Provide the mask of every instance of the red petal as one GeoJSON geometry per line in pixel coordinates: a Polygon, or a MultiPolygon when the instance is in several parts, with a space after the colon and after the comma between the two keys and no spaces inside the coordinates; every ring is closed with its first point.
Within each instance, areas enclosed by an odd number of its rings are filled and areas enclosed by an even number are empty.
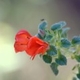
{"type": "Polygon", "coordinates": [[[16,52],[25,51],[25,50],[27,46],[27,44],[31,36],[26,30],[21,30],[16,34],[15,39],[16,41],[14,45],[15,49],[16,52]]]}
{"type": "Polygon", "coordinates": [[[21,30],[16,34],[15,39],[15,40],[24,39],[30,39],[30,37],[33,37],[25,30],[21,30]]]}
{"type": "Polygon", "coordinates": [[[15,52],[21,52],[26,50],[27,46],[27,44],[23,44],[18,42],[15,42],[14,46],[15,50],[15,52]]]}
{"type": "Polygon", "coordinates": [[[27,49],[26,50],[27,54],[28,54],[33,58],[36,56],[34,55],[41,54],[45,53],[48,47],[48,43],[47,43],[40,39],[34,36],[32,37],[31,37],[27,45],[27,49]]]}

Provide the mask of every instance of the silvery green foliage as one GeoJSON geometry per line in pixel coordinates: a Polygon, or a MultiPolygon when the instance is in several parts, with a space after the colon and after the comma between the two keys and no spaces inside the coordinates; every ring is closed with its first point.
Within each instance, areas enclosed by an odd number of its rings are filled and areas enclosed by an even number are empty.
{"type": "Polygon", "coordinates": [[[51,30],[56,31],[54,30],[59,30],[64,27],[66,26],[66,22],[65,21],[61,21],[57,23],[56,23],[51,26],[51,30]]]}
{"type": "Polygon", "coordinates": [[[71,44],[70,41],[66,38],[62,38],[61,41],[61,47],[68,48],[72,45],[71,44]]]}
{"type": "Polygon", "coordinates": [[[42,30],[46,30],[45,29],[47,26],[47,21],[43,20],[38,26],[38,29],[42,30]]]}
{"type": "Polygon", "coordinates": [[[74,36],[72,39],[72,44],[80,44],[80,36],[74,36]]]}
{"type": "Polygon", "coordinates": [[[38,26],[38,32],[37,36],[42,39],[43,38],[45,38],[43,37],[47,34],[46,33],[47,21],[43,20],[38,26]]]}
{"type": "Polygon", "coordinates": [[[58,67],[58,63],[57,65],[54,61],[53,64],[52,62],[50,66],[52,70],[55,75],[58,75],[59,72],[58,67]]]}
{"type": "Polygon", "coordinates": [[[68,27],[64,27],[66,26],[66,22],[64,21],[62,21],[52,24],[50,28],[52,29],[48,30],[47,27],[47,21],[43,20],[39,25],[38,28],[38,32],[37,36],[41,39],[47,42],[48,44],[49,42],[49,48],[44,55],[41,55],[41,58],[42,56],[44,62],[50,64],[50,66],[52,70],[55,75],[58,75],[59,71],[58,67],[61,66],[67,65],[67,57],[71,57],[71,59],[75,59],[78,63],[78,64],[74,66],[72,70],[78,69],[78,73],[76,73],[77,78],[80,79],[80,63],[79,65],[80,59],[80,53],[79,55],[80,51],[80,36],[74,36],[71,41],[70,39],[69,41],[68,36],[68,31],[71,29],[68,27]],[[70,54],[70,56],[67,56],[67,54],[70,54]],[[74,49],[76,50],[73,50],[74,49]]]}
{"type": "Polygon", "coordinates": [[[51,55],[56,55],[57,54],[57,50],[55,46],[54,45],[50,45],[50,48],[47,52],[47,54],[53,56],[51,55]]]}
{"type": "Polygon", "coordinates": [[[71,28],[67,27],[62,29],[61,37],[65,38],[68,37],[68,34],[67,34],[70,29],[71,28]]]}

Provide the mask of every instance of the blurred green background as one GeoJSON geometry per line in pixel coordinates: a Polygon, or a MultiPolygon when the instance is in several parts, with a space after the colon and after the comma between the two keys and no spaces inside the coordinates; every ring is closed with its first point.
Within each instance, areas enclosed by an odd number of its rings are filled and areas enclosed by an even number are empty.
{"type": "Polygon", "coordinates": [[[74,65],[76,64],[75,60],[73,61],[69,59],[68,62],[67,66],[59,67],[60,71],[58,75],[59,76],[55,76],[52,72],[48,64],[45,64],[38,56],[32,61],[28,55],[26,53],[22,52],[18,54],[15,54],[14,47],[13,48],[14,42],[14,38],[16,33],[21,29],[25,29],[29,31],[32,35],[35,35],[37,33],[38,27],[37,27],[40,22],[41,19],[45,19],[48,21],[48,25],[50,28],[50,25],[59,21],[65,21],[67,22],[67,26],[71,28],[71,29],[69,32],[69,36],[70,40],[74,35],[79,35],[80,33],[80,0],[0,0],[0,80],[72,80],[72,77],[76,74],[71,70],[73,66],[74,65]]]}

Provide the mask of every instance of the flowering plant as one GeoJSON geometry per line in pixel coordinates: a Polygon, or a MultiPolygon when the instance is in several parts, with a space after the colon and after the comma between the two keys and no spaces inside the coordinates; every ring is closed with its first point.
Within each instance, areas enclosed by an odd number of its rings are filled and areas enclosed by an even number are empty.
{"type": "Polygon", "coordinates": [[[34,36],[32,36],[29,32],[25,30],[21,30],[16,34],[15,38],[14,49],[15,47],[15,52],[20,52],[24,51],[29,55],[31,56],[31,59],[34,59],[36,55],[40,55],[40,56],[43,60],[45,63],[50,64],[50,66],[54,74],[57,75],[59,72],[58,67],[61,66],[67,65],[67,61],[68,57],[72,59],[74,59],[79,63],[75,65],[72,70],[77,69],[78,71],[78,73],[76,73],[77,78],[79,78],[80,80],[80,63],[79,65],[80,59],[80,36],[74,36],[70,41],[68,38],[68,34],[67,34],[70,29],[69,27],[64,27],[66,26],[66,22],[65,21],[61,21],[52,25],[51,26],[49,31],[47,28],[47,21],[43,20],[42,21],[39,25],[38,28],[38,33],[34,36]]]}

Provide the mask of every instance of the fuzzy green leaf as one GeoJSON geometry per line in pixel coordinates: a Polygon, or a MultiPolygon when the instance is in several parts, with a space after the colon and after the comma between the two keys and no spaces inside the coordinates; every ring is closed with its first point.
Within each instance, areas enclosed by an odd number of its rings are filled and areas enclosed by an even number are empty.
{"type": "Polygon", "coordinates": [[[71,29],[68,27],[62,29],[61,37],[66,38],[67,36],[67,32],[71,29]]]}
{"type": "Polygon", "coordinates": [[[80,62],[80,55],[75,55],[75,59],[79,62],[80,62]]]}
{"type": "Polygon", "coordinates": [[[57,23],[56,23],[51,26],[51,30],[56,31],[54,30],[59,30],[66,25],[66,22],[65,21],[61,21],[57,23]]]}
{"type": "Polygon", "coordinates": [[[36,36],[41,39],[43,39],[43,37],[38,33],[36,36]]]}
{"type": "Polygon", "coordinates": [[[74,70],[77,68],[78,68],[78,64],[77,64],[71,69],[74,70]]]}
{"type": "Polygon", "coordinates": [[[38,29],[38,35],[37,35],[40,39],[44,38],[44,37],[46,34],[46,30],[45,30],[47,26],[47,21],[44,20],[39,24],[38,29]]]}
{"type": "Polygon", "coordinates": [[[43,20],[45,21],[43,21],[39,24],[38,28],[42,30],[46,30],[45,29],[47,26],[47,21],[43,20]]]}
{"type": "Polygon", "coordinates": [[[43,58],[44,62],[49,63],[53,62],[52,61],[52,57],[48,55],[43,55],[43,58]]]}
{"type": "Polygon", "coordinates": [[[80,79],[80,73],[79,73],[75,75],[78,77],[76,78],[80,79]]]}
{"type": "Polygon", "coordinates": [[[80,44],[80,37],[78,36],[74,36],[72,40],[72,44],[80,44]]]}
{"type": "Polygon", "coordinates": [[[60,65],[67,65],[67,59],[64,55],[60,54],[62,55],[59,55],[59,57],[55,59],[56,63],[60,65]]]}
{"type": "Polygon", "coordinates": [[[72,80],[77,80],[77,78],[75,77],[73,77],[72,80]]]}
{"type": "Polygon", "coordinates": [[[62,39],[61,40],[61,46],[65,48],[69,48],[71,45],[70,41],[68,39],[64,38],[62,39]]]}
{"type": "Polygon", "coordinates": [[[55,75],[58,75],[59,71],[58,68],[58,64],[57,64],[53,62],[53,64],[52,62],[50,66],[52,70],[55,75]]]}
{"type": "Polygon", "coordinates": [[[49,42],[52,38],[54,36],[50,35],[46,35],[45,37],[45,41],[49,42]]]}
{"type": "Polygon", "coordinates": [[[55,46],[51,45],[50,44],[50,48],[47,52],[47,54],[52,55],[56,55],[57,54],[57,50],[55,46]]]}

